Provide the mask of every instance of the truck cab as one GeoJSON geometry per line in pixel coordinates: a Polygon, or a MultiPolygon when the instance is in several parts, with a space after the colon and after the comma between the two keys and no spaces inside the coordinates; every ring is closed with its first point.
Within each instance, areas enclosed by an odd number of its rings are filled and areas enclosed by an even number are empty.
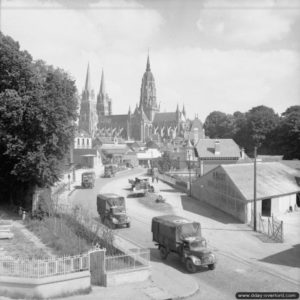
{"type": "Polygon", "coordinates": [[[93,188],[95,183],[95,172],[84,172],[83,174],[82,172],[81,183],[82,188],[93,188]]]}
{"type": "Polygon", "coordinates": [[[103,224],[113,229],[123,226],[130,227],[130,219],[126,212],[125,200],[124,197],[110,193],[105,194],[97,194],[97,209],[101,220],[103,224]]]}
{"type": "Polygon", "coordinates": [[[207,265],[210,270],[213,270],[215,267],[216,258],[214,254],[207,247],[207,243],[205,238],[201,238],[190,237],[183,239],[182,248],[182,257],[183,257],[186,264],[186,267],[189,272],[194,273],[197,269],[197,267],[207,265]]]}
{"type": "Polygon", "coordinates": [[[117,165],[111,164],[107,165],[105,165],[104,170],[104,178],[109,178],[114,177],[117,171],[117,165]]]}

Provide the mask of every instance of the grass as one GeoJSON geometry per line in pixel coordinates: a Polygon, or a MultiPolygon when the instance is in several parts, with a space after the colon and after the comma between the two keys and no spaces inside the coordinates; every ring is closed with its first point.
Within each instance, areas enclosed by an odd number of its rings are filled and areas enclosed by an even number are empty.
{"type": "Polygon", "coordinates": [[[103,237],[100,238],[97,233],[89,229],[78,222],[75,217],[62,214],[53,217],[45,218],[42,220],[28,220],[26,223],[26,227],[39,237],[42,242],[52,249],[57,256],[70,255],[75,255],[89,251],[96,243],[107,249],[107,254],[116,254],[117,250],[112,246],[113,236],[111,231],[104,232],[103,237]]]}
{"type": "Polygon", "coordinates": [[[27,258],[36,257],[40,258],[41,257],[48,257],[47,252],[40,248],[37,248],[34,242],[30,241],[27,236],[24,235],[20,229],[13,226],[12,225],[11,231],[13,232],[14,236],[12,239],[8,240],[1,240],[1,247],[7,252],[9,256],[16,257],[22,257],[27,258]]]}
{"type": "Polygon", "coordinates": [[[158,195],[154,193],[147,193],[145,197],[139,198],[139,202],[146,206],[146,207],[159,211],[163,211],[167,212],[172,213],[172,206],[168,203],[156,202],[156,200],[158,197],[158,195]]]}
{"type": "Polygon", "coordinates": [[[86,252],[91,248],[91,244],[83,238],[77,235],[73,227],[69,227],[65,219],[60,217],[52,217],[41,220],[28,220],[26,223],[26,227],[40,238],[40,240],[50,248],[54,250],[53,252],[58,256],[69,255],[76,255],[81,253],[86,252]]]}

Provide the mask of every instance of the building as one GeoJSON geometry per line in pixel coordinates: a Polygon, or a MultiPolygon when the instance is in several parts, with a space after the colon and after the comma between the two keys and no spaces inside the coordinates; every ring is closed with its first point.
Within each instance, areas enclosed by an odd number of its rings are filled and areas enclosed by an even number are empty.
{"type": "MultiPolygon", "coordinates": [[[[197,135],[196,130],[190,121],[186,119],[185,106],[180,110],[178,104],[174,112],[160,112],[160,106],[157,101],[155,80],[151,70],[149,54],[148,56],[145,71],[142,78],[139,102],[132,112],[130,106],[127,113],[116,115],[112,113],[112,100],[109,96],[105,87],[104,72],[102,72],[100,87],[97,97],[97,104],[95,105],[95,99],[93,90],[91,89],[89,67],[88,68],[85,87],[82,96],[79,127],[89,133],[93,138],[96,137],[122,138],[125,140],[130,140],[146,142],[150,140],[154,140],[158,142],[162,142],[168,140],[172,140],[180,137],[185,138],[186,132],[192,129],[195,133],[193,135],[193,140],[197,135]],[[95,111],[97,115],[95,119],[95,111]]],[[[199,130],[199,137],[202,137],[203,127],[201,122],[201,127],[199,130]]]]}
{"type": "Polygon", "coordinates": [[[73,162],[74,166],[84,168],[96,168],[102,165],[102,162],[100,152],[96,149],[92,147],[92,138],[90,134],[83,130],[79,130],[76,134],[74,140],[73,158],[73,162]]]}
{"type": "MultiPolygon", "coordinates": [[[[235,217],[244,223],[253,223],[254,191],[254,163],[245,163],[243,164],[224,164],[216,167],[203,176],[198,178],[192,185],[192,195],[199,200],[204,201],[235,217]]],[[[257,215],[266,216],[285,214],[292,206],[293,210],[297,204],[297,195],[299,198],[300,189],[299,180],[300,176],[300,172],[284,165],[278,162],[269,162],[265,163],[257,163],[257,191],[256,195],[257,203],[257,215]]]]}
{"type": "Polygon", "coordinates": [[[195,151],[198,162],[199,169],[198,174],[201,176],[206,173],[213,169],[217,166],[223,164],[227,164],[244,163],[251,162],[251,159],[245,154],[244,149],[240,149],[233,139],[212,139],[206,138],[204,139],[199,139],[195,147],[195,151]]]}
{"type": "Polygon", "coordinates": [[[80,109],[79,126],[79,130],[83,130],[87,133],[93,138],[97,129],[97,125],[98,119],[96,109],[96,105],[94,92],[92,88],[91,87],[91,80],[89,64],[88,65],[87,72],[84,90],[83,90],[81,98],[80,109]]]}

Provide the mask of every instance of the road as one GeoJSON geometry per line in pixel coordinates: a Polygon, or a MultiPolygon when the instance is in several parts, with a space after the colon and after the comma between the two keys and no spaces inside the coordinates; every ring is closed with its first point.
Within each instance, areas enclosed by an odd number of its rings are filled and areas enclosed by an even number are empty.
{"type": "MultiPolygon", "coordinates": [[[[275,255],[281,250],[286,250],[286,245],[263,244],[244,224],[239,224],[228,216],[207,205],[194,202],[183,194],[175,191],[165,184],[160,182],[158,187],[167,200],[169,206],[163,210],[147,207],[137,198],[127,198],[127,210],[132,220],[131,227],[116,230],[117,234],[138,243],[144,247],[150,248],[152,261],[160,260],[158,251],[152,241],[151,229],[151,218],[156,215],[172,213],[182,215],[201,222],[203,234],[207,239],[209,245],[217,255],[218,261],[216,269],[212,271],[204,269],[190,276],[199,282],[200,292],[190,299],[235,299],[236,292],[299,292],[299,256],[291,259],[298,259],[294,269],[285,263],[281,265],[276,262],[267,263],[263,260],[266,252],[275,255]]],[[[70,198],[73,204],[80,204],[92,211],[97,218],[96,203],[96,195],[100,192],[113,192],[127,196],[129,187],[128,180],[146,171],[140,169],[128,170],[111,179],[98,178],[94,190],[77,190],[70,198]]],[[[182,272],[186,273],[183,265],[175,254],[171,254],[164,263],[168,264],[182,272]]]]}

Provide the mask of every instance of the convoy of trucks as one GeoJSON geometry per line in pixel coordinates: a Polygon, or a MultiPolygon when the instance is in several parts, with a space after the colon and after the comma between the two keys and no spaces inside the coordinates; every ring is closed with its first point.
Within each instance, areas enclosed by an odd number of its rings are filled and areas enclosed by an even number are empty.
{"type": "Polygon", "coordinates": [[[82,172],[81,180],[81,184],[82,188],[93,188],[95,183],[95,172],[84,172],[83,174],[82,172]]]}
{"type": "Polygon", "coordinates": [[[130,227],[130,219],[126,212],[125,200],[122,196],[111,193],[104,194],[97,194],[97,210],[101,219],[101,222],[107,226],[113,229],[123,226],[130,227]]]}
{"type": "Polygon", "coordinates": [[[153,240],[159,248],[161,258],[166,259],[169,253],[173,252],[179,255],[182,261],[185,265],[188,272],[193,273],[201,266],[207,266],[211,270],[215,269],[216,261],[216,257],[207,247],[206,241],[201,234],[201,227],[200,223],[194,222],[179,216],[171,215],[165,215],[152,218],[152,228],[153,240]]]}

